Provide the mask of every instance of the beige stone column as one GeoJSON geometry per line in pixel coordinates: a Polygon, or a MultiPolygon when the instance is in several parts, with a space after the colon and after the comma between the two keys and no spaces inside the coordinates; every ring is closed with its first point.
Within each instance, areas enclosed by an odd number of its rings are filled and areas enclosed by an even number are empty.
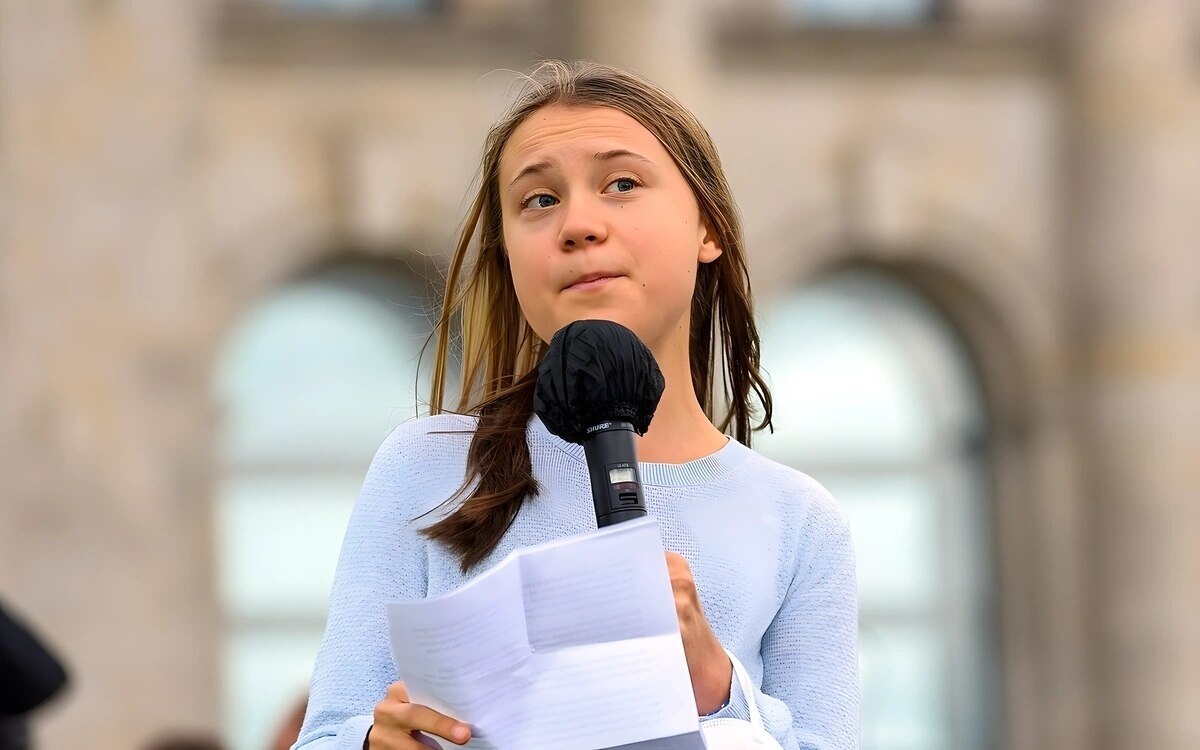
{"type": "Polygon", "coordinates": [[[669,90],[687,106],[698,109],[702,103],[708,65],[712,63],[712,55],[705,47],[711,43],[708,27],[711,11],[703,0],[579,0],[573,4],[574,56],[623,67],[646,76],[669,90]]]}
{"type": "Polygon", "coordinates": [[[1074,234],[1066,274],[1075,280],[1074,312],[1080,436],[1086,483],[1084,507],[1090,516],[1091,647],[1097,677],[1094,738],[1100,748],[1182,750],[1200,747],[1200,260],[1200,120],[1197,116],[1197,19],[1187,0],[1080,1],[1068,16],[1071,180],[1074,234]]]}
{"type": "Polygon", "coordinates": [[[218,668],[206,444],[207,374],[196,343],[197,285],[202,274],[194,165],[199,156],[200,46],[206,27],[202,1],[0,0],[0,190],[4,214],[0,234],[0,590],[64,655],[73,680],[69,693],[36,718],[38,747],[134,749],[167,728],[218,729],[218,668]]]}

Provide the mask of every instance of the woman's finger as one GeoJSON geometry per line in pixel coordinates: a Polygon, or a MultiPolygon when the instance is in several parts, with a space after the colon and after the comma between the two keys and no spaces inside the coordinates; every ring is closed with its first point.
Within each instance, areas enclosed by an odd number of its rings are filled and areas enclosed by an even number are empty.
{"type": "Polygon", "coordinates": [[[441,746],[433,739],[419,732],[416,732],[411,736],[424,747],[432,748],[434,750],[441,750],[441,746]]]}
{"type": "Polygon", "coordinates": [[[465,724],[423,705],[408,703],[402,705],[397,712],[397,718],[400,724],[411,731],[425,732],[448,740],[457,744],[464,744],[470,737],[470,727],[465,724]]]}
{"type": "Polygon", "coordinates": [[[386,697],[405,703],[409,702],[409,696],[405,685],[403,681],[396,681],[388,686],[386,697]]]}

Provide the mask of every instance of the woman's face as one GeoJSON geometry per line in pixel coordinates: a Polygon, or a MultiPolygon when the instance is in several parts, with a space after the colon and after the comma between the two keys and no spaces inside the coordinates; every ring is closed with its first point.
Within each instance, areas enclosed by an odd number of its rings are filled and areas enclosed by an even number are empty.
{"type": "Polygon", "coordinates": [[[722,251],[700,217],[699,206],[687,182],[662,144],[636,120],[615,108],[550,106],[537,110],[516,129],[501,154],[499,173],[504,241],[519,302],[528,322],[543,342],[571,321],[588,318],[614,320],[633,330],[655,353],[663,353],[670,342],[682,342],[686,362],[690,306],[699,263],[713,262],[722,251]],[[610,278],[583,284],[593,275],[610,278]]]}

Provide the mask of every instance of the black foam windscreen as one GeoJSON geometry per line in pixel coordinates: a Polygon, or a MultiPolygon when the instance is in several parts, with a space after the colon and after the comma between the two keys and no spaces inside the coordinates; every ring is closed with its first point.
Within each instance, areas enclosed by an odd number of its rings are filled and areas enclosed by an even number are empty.
{"type": "Polygon", "coordinates": [[[589,428],[606,421],[623,421],[631,423],[638,434],[645,434],[665,387],[665,380],[651,352],[635,334],[623,325],[608,320],[579,320],[569,324],[553,335],[547,354],[540,363],[534,397],[534,409],[551,432],[569,442],[582,443],[589,428]]]}

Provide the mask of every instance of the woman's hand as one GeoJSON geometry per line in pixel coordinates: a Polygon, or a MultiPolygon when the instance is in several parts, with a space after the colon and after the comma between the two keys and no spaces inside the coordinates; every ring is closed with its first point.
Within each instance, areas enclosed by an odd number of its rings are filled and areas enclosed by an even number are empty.
{"type": "Polygon", "coordinates": [[[373,716],[374,723],[368,733],[364,750],[424,750],[439,747],[421,732],[431,734],[461,745],[468,741],[472,733],[469,726],[423,705],[410,703],[403,681],[397,681],[389,686],[386,696],[376,705],[373,716]]]}
{"type": "Polygon", "coordinates": [[[692,575],[686,559],[674,552],[666,552],[666,559],[676,606],[685,653],[694,692],[698,714],[705,715],[718,710],[729,698],[732,679],[732,664],[704,615],[692,575]]]}

